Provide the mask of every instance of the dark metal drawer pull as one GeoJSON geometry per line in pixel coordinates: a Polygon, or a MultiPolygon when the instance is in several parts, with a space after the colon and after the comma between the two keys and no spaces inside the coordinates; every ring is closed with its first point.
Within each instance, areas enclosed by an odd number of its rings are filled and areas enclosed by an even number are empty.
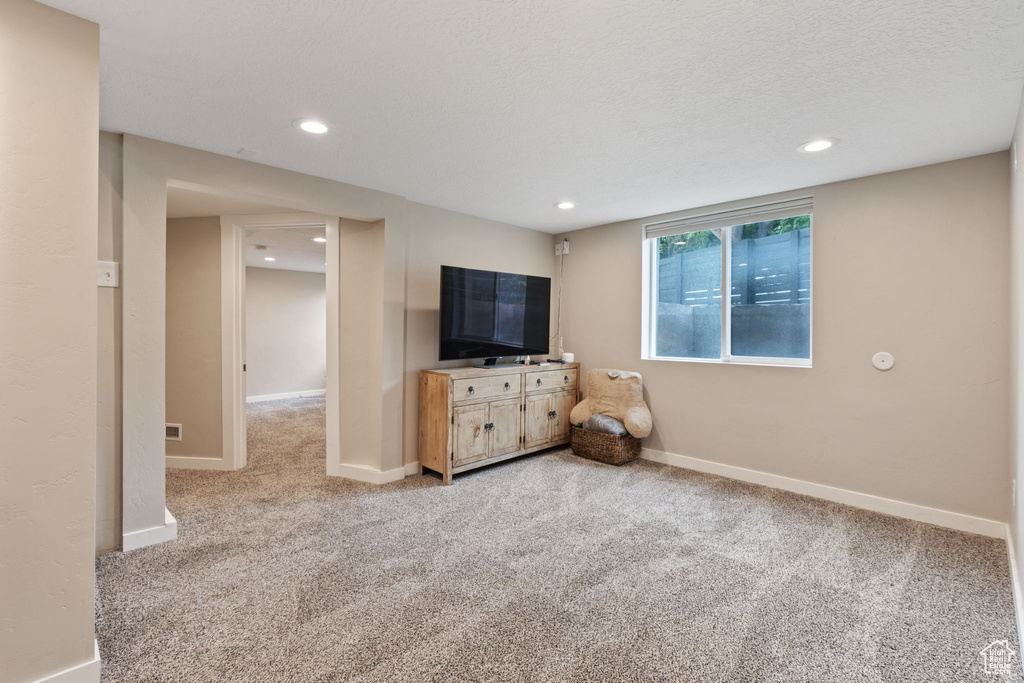
{"type": "Polygon", "coordinates": [[[536,381],[536,385],[538,386],[542,385],[542,381],[539,377],[536,381]]]}
{"type": "Polygon", "coordinates": [[[510,389],[510,383],[505,381],[504,388],[506,391],[510,389]]]}
{"type": "Polygon", "coordinates": [[[468,389],[468,393],[471,394],[471,395],[475,393],[475,390],[473,386],[470,386],[468,389]]]}

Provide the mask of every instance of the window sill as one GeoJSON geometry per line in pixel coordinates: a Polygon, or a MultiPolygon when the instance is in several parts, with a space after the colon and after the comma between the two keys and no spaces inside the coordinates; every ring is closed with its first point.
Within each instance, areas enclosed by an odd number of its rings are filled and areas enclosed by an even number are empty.
{"type": "Polygon", "coordinates": [[[812,363],[810,359],[791,359],[736,357],[728,359],[667,357],[650,356],[644,355],[641,360],[654,361],[717,364],[726,365],[761,366],[795,368],[812,368],[812,363]]]}

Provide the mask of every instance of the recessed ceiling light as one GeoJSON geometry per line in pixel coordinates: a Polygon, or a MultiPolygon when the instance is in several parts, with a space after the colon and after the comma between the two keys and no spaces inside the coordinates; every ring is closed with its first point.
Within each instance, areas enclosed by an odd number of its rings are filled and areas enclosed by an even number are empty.
{"type": "Polygon", "coordinates": [[[292,123],[297,127],[306,132],[319,135],[328,132],[329,126],[322,122],[311,119],[298,119],[292,123]]]}
{"type": "Polygon", "coordinates": [[[838,139],[830,138],[823,138],[810,141],[797,148],[799,152],[810,153],[818,152],[826,150],[836,145],[839,141],[838,139]]]}
{"type": "Polygon", "coordinates": [[[313,240],[312,241],[319,243],[324,243],[328,240],[324,237],[315,237],[311,239],[313,240]]]}
{"type": "Polygon", "coordinates": [[[560,209],[567,210],[574,208],[576,206],[573,202],[569,201],[563,201],[556,204],[555,206],[560,209]]]}
{"type": "Polygon", "coordinates": [[[272,262],[276,260],[275,257],[271,257],[269,256],[264,258],[265,261],[272,262]]]}

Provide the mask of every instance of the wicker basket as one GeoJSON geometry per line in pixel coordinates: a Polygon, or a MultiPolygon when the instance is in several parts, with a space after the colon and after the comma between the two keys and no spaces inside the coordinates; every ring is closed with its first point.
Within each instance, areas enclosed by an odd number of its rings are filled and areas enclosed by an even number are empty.
{"type": "Polygon", "coordinates": [[[620,465],[633,461],[639,456],[641,449],[641,444],[640,440],[628,434],[621,436],[587,430],[573,425],[571,437],[571,448],[575,455],[609,464],[620,465]]]}

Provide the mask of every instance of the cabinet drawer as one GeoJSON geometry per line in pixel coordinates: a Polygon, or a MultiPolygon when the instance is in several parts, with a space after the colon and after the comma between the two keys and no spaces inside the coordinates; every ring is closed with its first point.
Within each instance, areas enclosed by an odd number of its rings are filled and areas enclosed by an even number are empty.
{"type": "Polygon", "coordinates": [[[527,393],[532,393],[576,388],[577,376],[577,368],[526,373],[525,377],[527,393]]]}
{"type": "Polygon", "coordinates": [[[521,375],[500,375],[467,379],[453,380],[453,402],[466,402],[504,396],[519,396],[521,388],[521,375]]]}

